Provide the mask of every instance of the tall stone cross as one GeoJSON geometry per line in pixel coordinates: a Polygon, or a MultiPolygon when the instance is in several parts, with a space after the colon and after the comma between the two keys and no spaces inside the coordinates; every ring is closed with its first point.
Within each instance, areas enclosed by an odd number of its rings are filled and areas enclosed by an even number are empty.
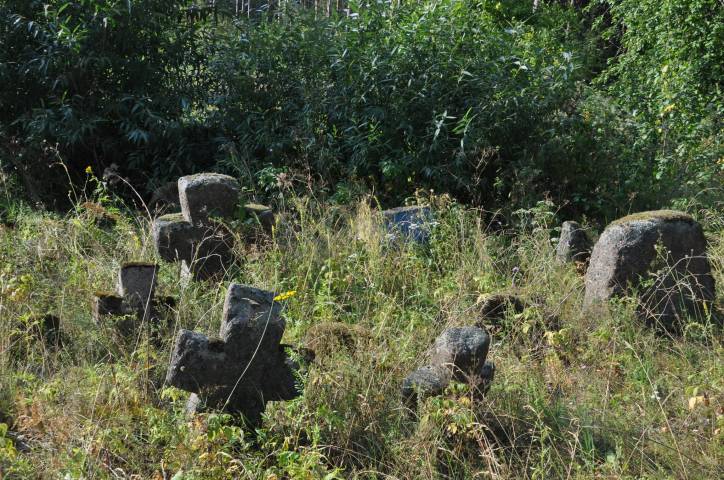
{"type": "Polygon", "coordinates": [[[120,332],[126,334],[133,332],[137,322],[156,320],[160,308],[173,305],[176,301],[170,297],[154,298],[156,282],[159,268],[157,264],[145,263],[126,263],[120,268],[117,284],[117,291],[113,293],[97,292],[93,299],[93,317],[96,324],[101,324],[107,316],[128,316],[132,317],[119,322],[116,326],[120,332]]]}
{"type": "Polygon", "coordinates": [[[223,318],[218,338],[210,338],[202,334],[182,329],[177,336],[166,379],[170,385],[193,393],[187,403],[187,411],[191,413],[210,408],[243,415],[251,426],[259,425],[267,401],[291,400],[299,395],[295,379],[295,371],[299,368],[286,352],[285,345],[280,344],[285,328],[285,321],[281,315],[281,305],[275,301],[273,293],[248,286],[232,283],[228,289],[223,311],[223,318]]]}

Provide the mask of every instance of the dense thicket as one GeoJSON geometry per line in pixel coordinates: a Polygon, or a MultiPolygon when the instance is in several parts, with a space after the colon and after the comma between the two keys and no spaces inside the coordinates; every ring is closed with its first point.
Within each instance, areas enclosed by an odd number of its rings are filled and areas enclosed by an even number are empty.
{"type": "Polygon", "coordinates": [[[148,189],[178,175],[209,168],[225,170],[273,188],[279,175],[344,198],[360,184],[393,201],[424,187],[492,208],[525,206],[547,194],[581,213],[604,215],[661,204],[707,191],[697,199],[710,203],[721,197],[722,153],[721,119],[724,108],[720,88],[724,51],[724,16],[719,0],[621,0],[569,6],[567,2],[534,2],[466,0],[357,4],[326,17],[319,10],[280,3],[238,16],[233,10],[177,0],[0,0],[0,159],[4,168],[14,168],[28,189],[59,195],[67,190],[67,179],[48,173],[48,166],[66,164],[72,179],[82,178],[88,164],[98,171],[114,162],[137,184],[148,189]]]}

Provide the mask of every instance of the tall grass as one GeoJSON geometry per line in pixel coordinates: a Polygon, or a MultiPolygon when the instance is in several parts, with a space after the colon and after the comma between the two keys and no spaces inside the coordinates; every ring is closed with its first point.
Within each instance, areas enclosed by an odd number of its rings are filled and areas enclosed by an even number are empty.
{"type": "MultiPolygon", "coordinates": [[[[304,197],[288,199],[273,237],[238,249],[240,266],[218,283],[182,283],[176,266],[164,263],[159,278],[159,293],[174,295],[180,300],[160,346],[151,341],[145,328],[134,338],[120,338],[111,327],[92,324],[89,301],[94,291],[111,288],[122,261],[154,259],[147,218],[121,217],[112,231],[99,228],[83,209],[62,217],[16,208],[14,228],[3,227],[0,236],[0,423],[0,466],[5,478],[203,478],[714,478],[722,474],[722,347],[720,333],[709,324],[692,324],[681,337],[660,337],[635,319],[633,303],[620,300],[607,312],[591,313],[582,311],[582,280],[573,268],[555,263],[551,239],[558,221],[547,206],[521,212],[521,229],[492,233],[480,214],[443,197],[422,199],[434,203],[439,222],[429,246],[386,244],[373,201],[346,207],[328,207],[304,197]],[[286,303],[287,330],[284,342],[301,345],[317,339],[325,321],[346,323],[358,338],[353,347],[322,349],[304,377],[304,395],[295,401],[270,405],[262,428],[253,434],[243,431],[226,415],[211,412],[188,420],[182,411],[187,394],[163,384],[175,330],[184,327],[214,335],[218,331],[225,288],[231,280],[279,291],[297,291],[286,303]],[[415,413],[401,403],[398,389],[404,376],[419,365],[435,337],[447,326],[479,322],[479,300],[488,294],[501,291],[518,294],[532,305],[521,314],[508,315],[502,325],[492,329],[491,359],[497,364],[496,379],[484,401],[475,401],[465,385],[453,385],[443,397],[428,399],[415,413]],[[23,322],[47,312],[61,316],[64,345],[59,350],[34,339],[23,322]]],[[[722,285],[723,224],[720,212],[704,212],[717,282],[722,285]]],[[[320,341],[336,345],[328,336],[320,341]]]]}

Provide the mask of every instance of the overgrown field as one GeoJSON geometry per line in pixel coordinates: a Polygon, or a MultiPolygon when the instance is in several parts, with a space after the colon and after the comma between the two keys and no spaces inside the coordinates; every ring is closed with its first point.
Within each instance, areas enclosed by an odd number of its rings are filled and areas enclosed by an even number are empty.
{"type": "MultiPolygon", "coordinates": [[[[183,284],[174,265],[163,264],[158,289],[179,299],[170,326],[159,333],[160,345],[145,327],[134,338],[121,338],[111,326],[92,323],[90,299],[95,291],[113,288],[118,267],[126,261],[155,260],[147,217],[120,214],[115,227],[99,228],[95,211],[80,207],[63,217],[14,206],[13,223],[0,228],[0,478],[40,478],[266,478],[460,478],[665,478],[716,479],[724,474],[723,350],[721,332],[708,323],[691,323],[681,336],[658,335],[635,319],[632,301],[619,301],[607,312],[582,310],[583,281],[574,267],[556,263],[552,241],[561,220],[548,203],[518,213],[516,226],[493,232],[481,219],[481,211],[465,208],[443,196],[419,200],[434,203],[439,221],[429,246],[396,246],[386,243],[371,201],[345,207],[322,205],[307,197],[287,198],[274,236],[238,248],[239,264],[221,282],[183,284]],[[186,393],[163,385],[174,332],[183,327],[214,335],[218,330],[224,293],[231,280],[286,293],[287,343],[304,345],[323,333],[325,321],[349,325],[354,341],[336,342],[332,336],[317,338],[317,358],[303,377],[304,395],[294,401],[270,405],[261,429],[247,434],[230,417],[212,413],[188,419],[183,412],[186,393]],[[535,305],[518,315],[510,314],[500,328],[492,329],[491,359],[497,364],[496,378],[484,401],[476,402],[464,385],[455,385],[442,397],[427,399],[416,414],[400,402],[401,379],[418,366],[434,338],[447,326],[473,324],[479,317],[480,298],[495,292],[515,292],[535,305]],[[62,347],[45,346],[34,337],[26,321],[49,312],[61,317],[62,347]]],[[[706,228],[721,304],[724,281],[724,219],[718,211],[693,211],[706,228]]]]}

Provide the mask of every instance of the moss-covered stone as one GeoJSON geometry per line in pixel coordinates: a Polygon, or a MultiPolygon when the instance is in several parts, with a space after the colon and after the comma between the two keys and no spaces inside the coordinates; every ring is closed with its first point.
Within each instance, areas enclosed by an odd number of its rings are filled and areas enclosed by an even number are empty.
{"type": "Polygon", "coordinates": [[[620,225],[635,222],[660,220],[661,221],[680,221],[692,223],[696,222],[689,214],[680,211],[663,209],[664,210],[658,210],[639,212],[628,215],[612,222],[609,226],[620,225]]]}

